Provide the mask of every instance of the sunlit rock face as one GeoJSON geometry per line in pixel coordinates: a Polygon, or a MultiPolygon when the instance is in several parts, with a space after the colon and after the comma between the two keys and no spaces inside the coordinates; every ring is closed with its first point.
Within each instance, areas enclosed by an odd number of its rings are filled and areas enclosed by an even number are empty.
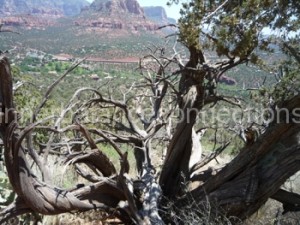
{"type": "Polygon", "coordinates": [[[95,0],[89,7],[85,7],[79,17],[75,20],[75,25],[93,28],[94,31],[98,31],[102,29],[112,29],[128,31],[155,31],[158,27],[157,23],[151,21],[146,18],[143,9],[136,0],[95,0]]]}
{"type": "Polygon", "coordinates": [[[114,14],[127,13],[132,14],[139,15],[143,16],[144,14],[143,10],[140,6],[138,2],[135,0],[96,0],[91,4],[90,9],[92,10],[104,13],[107,13],[111,15],[114,14]]]}

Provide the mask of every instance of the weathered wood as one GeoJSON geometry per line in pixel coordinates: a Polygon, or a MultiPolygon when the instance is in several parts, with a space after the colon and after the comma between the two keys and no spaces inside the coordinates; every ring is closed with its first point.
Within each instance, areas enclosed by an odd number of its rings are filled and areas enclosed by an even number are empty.
{"type": "Polygon", "coordinates": [[[13,108],[12,84],[11,70],[9,62],[7,58],[3,56],[0,56],[0,106],[1,110],[0,115],[0,134],[2,138],[3,139],[6,127],[9,123],[12,118],[13,108]]]}
{"type": "MultiPolygon", "coordinates": [[[[70,212],[75,210],[82,211],[90,209],[101,208],[105,211],[116,207],[118,201],[125,198],[116,191],[111,192],[109,193],[104,191],[107,190],[107,186],[111,186],[111,190],[116,189],[116,184],[108,183],[105,186],[101,185],[93,185],[87,189],[83,187],[84,192],[76,192],[76,195],[72,192],[58,188],[49,186],[49,185],[40,181],[31,170],[24,151],[22,147],[22,141],[34,128],[37,124],[33,124],[27,127],[23,132],[19,134],[16,132],[17,122],[13,116],[12,111],[8,111],[5,122],[0,124],[0,132],[3,139],[5,151],[5,159],[8,176],[15,192],[17,193],[19,199],[15,204],[10,206],[1,212],[2,222],[11,217],[11,215],[18,215],[27,212],[33,211],[38,213],[51,215],[66,212],[70,212]],[[94,199],[91,198],[87,199],[82,196],[87,196],[86,190],[91,193],[92,189],[94,199]],[[112,196],[111,201],[107,197],[100,194],[104,192],[112,196]],[[98,193],[103,197],[99,198],[98,193]]],[[[13,108],[12,80],[9,63],[6,58],[0,58],[0,96],[2,107],[2,113],[5,114],[5,110],[13,108]]]]}
{"type": "MultiPolygon", "coordinates": [[[[264,134],[251,146],[246,146],[241,151],[239,155],[215,175],[210,177],[205,183],[191,192],[193,198],[199,201],[204,201],[207,199],[218,204],[219,207],[225,208],[229,216],[235,216],[241,219],[245,219],[255,212],[271,197],[279,190],[281,186],[286,180],[300,169],[300,144],[299,139],[300,129],[300,125],[291,120],[287,121],[283,118],[279,122],[275,122],[269,126],[264,134]]],[[[281,106],[290,110],[300,107],[300,94],[282,104],[281,106]]]]}
{"type": "MultiPolygon", "coordinates": [[[[121,163],[121,171],[118,175],[114,166],[106,155],[98,149],[96,144],[90,135],[87,129],[80,125],[73,127],[78,131],[82,133],[86,138],[90,146],[94,151],[84,154],[77,154],[68,158],[73,163],[85,163],[100,171],[98,179],[93,179],[94,183],[90,185],[79,185],[75,188],[66,190],[52,186],[39,180],[37,176],[35,176],[28,163],[26,154],[23,148],[23,141],[28,135],[32,135],[32,131],[38,126],[40,122],[28,125],[20,132],[16,131],[18,121],[14,119],[12,111],[10,111],[4,123],[0,123],[0,130],[3,141],[7,171],[13,189],[18,195],[16,202],[0,212],[0,221],[3,222],[14,216],[29,212],[33,212],[40,213],[44,215],[53,215],[66,212],[81,211],[85,211],[91,209],[101,209],[107,212],[111,212],[125,223],[146,224],[164,224],[158,213],[158,200],[161,194],[160,189],[155,180],[155,173],[153,173],[151,163],[143,164],[151,170],[146,170],[142,178],[142,182],[146,184],[145,202],[141,202],[141,199],[136,199],[133,187],[132,182],[127,176],[129,165],[126,156],[128,154],[123,154],[113,140],[108,137],[102,137],[109,141],[122,158],[121,163]],[[120,202],[126,202],[124,208],[120,202]],[[135,205],[140,202],[141,208],[135,205]]],[[[9,63],[6,58],[2,58],[0,66],[0,96],[2,109],[2,113],[5,113],[6,108],[12,108],[13,104],[12,82],[9,63]]]]}
{"type": "MultiPolygon", "coordinates": [[[[181,188],[181,183],[182,179],[187,179],[190,175],[189,163],[192,150],[193,143],[192,136],[192,132],[197,115],[197,109],[200,109],[203,105],[199,105],[197,101],[203,93],[198,91],[199,88],[194,84],[184,96],[182,104],[182,111],[183,115],[181,115],[180,121],[177,125],[174,133],[167,150],[167,154],[164,163],[160,178],[160,184],[162,188],[163,192],[165,196],[169,197],[177,195],[181,188]]],[[[201,82],[199,85],[201,86],[201,82]]]]}

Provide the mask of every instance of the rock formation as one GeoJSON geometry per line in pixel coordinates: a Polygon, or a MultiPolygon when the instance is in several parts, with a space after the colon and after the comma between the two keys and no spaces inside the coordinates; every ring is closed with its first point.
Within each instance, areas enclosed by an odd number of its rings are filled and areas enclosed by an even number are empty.
{"type": "Polygon", "coordinates": [[[168,18],[166,12],[164,8],[160,6],[151,6],[149,7],[143,7],[144,12],[146,17],[160,24],[169,24],[167,23],[175,24],[176,22],[176,20],[171,18],[168,18]]]}
{"type": "Polygon", "coordinates": [[[87,27],[94,30],[94,31],[104,29],[121,29],[125,31],[153,31],[158,28],[158,24],[154,22],[147,19],[146,18],[143,10],[139,4],[136,0],[95,0],[90,6],[85,8],[80,15],[75,21],[74,24],[78,26],[87,27]]]}
{"type": "Polygon", "coordinates": [[[55,25],[56,19],[66,16],[72,16],[76,15],[80,13],[82,8],[90,4],[85,0],[0,0],[0,23],[6,26],[22,26],[28,29],[33,27],[37,28],[55,25]]]}
{"type": "Polygon", "coordinates": [[[42,16],[38,17],[26,14],[25,15],[13,16],[3,17],[1,18],[0,16],[0,24],[2,24],[6,27],[13,27],[22,26],[28,29],[35,28],[42,28],[50,26],[52,26],[55,24],[55,20],[45,16],[42,16]]]}
{"type": "Polygon", "coordinates": [[[124,13],[128,13],[138,15],[142,15],[144,14],[143,10],[140,6],[136,0],[96,0],[91,4],[90,9],[91,11],[95,11],[103,13],[106,13],[110,15],[124,13]]]}
{"type": "Polygon", "coordinates": [[[85,0],[0,0],[0,17],[9,16],[21,15],[26,14],[37,15],[41,15],[53,17],[60,17],[65,15],[67,16],[71,16],[79,14],[82,8],[90,4],[85,0]]]}

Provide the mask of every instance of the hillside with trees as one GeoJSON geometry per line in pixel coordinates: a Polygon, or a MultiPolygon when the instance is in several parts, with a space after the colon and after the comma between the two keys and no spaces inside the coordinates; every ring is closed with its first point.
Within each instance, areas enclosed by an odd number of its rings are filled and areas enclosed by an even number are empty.
{"type": "MultiPolygon", "coordinates": [[[[181,16],[176,25],[177,31],[170,36],[171,48],[159,44],[148,47],[149,53],[140,58],[138,67],[127,82],[118,78],[96,81],[86,87],[78,79],[78,88],[71,94],[64,96],[64,102],[55,92],[67,92],[64,80],[75,74],[84,60],[77,60],[60,70],[62,74],[42,88],[37,89],[31,85],[20,95],[17,88],[23,78],[17,67],[12,67],[8,58],[2,54],[0,60],[0,137],[2,141],[4,160],[7,176],[5,189],[10,185],[16,196],[8,196],[0,213],[0,223],[5,224],[12,220],[38,223],[45,216],[53,216],[65,213],[82,213],[93,210],[99,224],[111,223],[148,225],[153,224],[243,224],[270,199],[276,200],[280,206],[276,214],[264,224],[298,224],[299,218],[292,221],[285,217],[288,213],[300,211],[300,194],[284,188],[283,184],[300,170],[300,73],[299,25],[300,3],[296,0],[262,0],[240,1],[193,0],[182,3],[181,16]],[[253,87],[231,86],[220,83],[221,77],[231,72],[238,73],[251,85],[247,77],[254,70],[264,71],[266,78],[253,81],[253,87]],[[18,111],[23,103],[26,108],[26,98],[22,97],[33,93],[30,109],[33,113],[24,121],[18,111]],[[222,166],[213,166],[212,162],[229,149],[234,157],[222,166]],[[273,57],[277,49],[282,57],[273,57]],[[267,76],[272,76],[272,82],[267,82],[267,76]]],[[[177,4],[177,0],[172,0],[168,4],[177,4]]],[[[46,65],[51,68],[59,64],[46,65]]]]}

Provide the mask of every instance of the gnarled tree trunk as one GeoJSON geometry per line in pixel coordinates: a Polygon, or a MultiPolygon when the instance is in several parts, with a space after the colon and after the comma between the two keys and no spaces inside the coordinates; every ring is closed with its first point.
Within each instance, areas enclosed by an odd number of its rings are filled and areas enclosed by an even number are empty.
{"type": "Polygon", "coordinates": [[[0,96],[1,112],[0,135],[4,143],[5,161],[8,177],[17,195],[16,201],[0,212],[0,223],[18,215],[30,212],[34,212],[46,215],[54,215],[67,212],[80,211],[84,211],[92,209],[101,209],[105,212],[112,214],[126,223],[149,224],[153,221],[158,224],[162,223],[158,213],[157,212],[158,208],[156,199],[160,197],[160,190],[157,185],[150,170],[145,172],[142,177],[143,181],[147,186],[147,192],[152,193],[145,198],[147,200],[143,206],[143,212],[139,212],[134,199],[133,186],[127,175],[128,169],[127,154],[121,154],[121,170],[118,175],[114,166],[109,159],[94,143],[86,129],[79,125],[73,127],[84,135],[92,149],[96,149],[96,152],[83,155],[77,155],[71,158],[72,163],[85,163],[99,170],[103,176],[88,186],[80,186],[71,190],[65,190],[51,186],[43,182],[36,177],[28,164],[27,155],[23,147],[22,142],[30,132],[34,129],[37,124],[30,125],[21,132],[17,132],[18,121],[13,104],[12,79],[8,58],[0,57],[0,96]]]}

